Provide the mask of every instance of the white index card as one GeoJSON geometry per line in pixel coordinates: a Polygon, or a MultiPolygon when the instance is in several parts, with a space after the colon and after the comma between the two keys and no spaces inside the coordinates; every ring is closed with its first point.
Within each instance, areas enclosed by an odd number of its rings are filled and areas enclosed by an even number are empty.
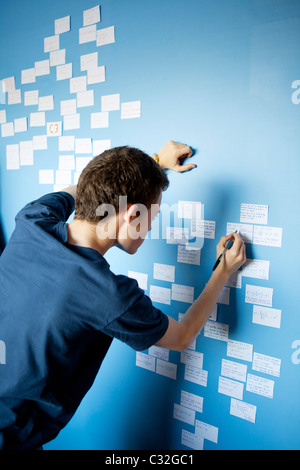
{"type": "Polygon", "coordinates": [[[247,365],[239,363],[225,359],[222,359],[222,362],[221,375],[226,377],[229,378],[243,382],[246,382],[247,370],[247,365]]]}
{"type": "Polygon", "coordinates": [[[252,369],[260,372],[278,377],[280,376],[281,359],[280,361],[280,359],[269,356],[254,352],[253,358],[252,369]]]}
{"type": "Polygon", "coordinates": [[[38,76],[42,76],[50,74],[50,64],[49,59],[44,60],[35,62],[35,73],[36,77],[38,76]]]}
{"type": "Polygon", "coordinates": [[[183,390],[181,390],[181,398],[180,403],[183,407],[189,408],[201,413],[203,412],[203,397],[199,396],[183,390]]]}
{"type": "Polygon", "coordinates": [[[120,110],[120,94],[112,94],[110,95],[105,95],[101,97],[101,111],[111,111],[120,110]]]}
{"type": "Polygon", "coordinates": [[[136,280],[138,282],[138,286],[142,289],[147,290],[148,274],[132,271],[128,271],[128,277],[129,277],[136,280]]]}
{"type": "Polygon", "coordinates": [[[218,427],[216,427],[204,422],[196,420],[195,427],[195,434],[201,437],[209,440],[215,443],[218,443],[218,427]]]}
{"type": "Polygon", "coordinates": [[[193,248],[188,246],[182,245],[178,245],[177,258],[177,262],[185,263],[190,264],[196,265],[200,265],[200,258],[201,252],[200,248],[193,248]]]}
{"type": "Polygon", "coordinates": [[[43,111],[39,112],[30,113],[30,127],[36,127],[45,126],[46,122],[45,121],[45,112],[43,111]]]}
{"type": "Polygon", "coordinates": [[[91,138],[75,138],[75,153],[87,154],[91,154],[92,152],[92,142],[91,138]]]}
{"type": "Polygon", "coordinates": [[[256,417],[256,412],[257,408],[255,405],[251,404],[238,400],[234,398],[231,398],[230,409],[230,414],[253,423],[255,423],[256,417]]]}
{"type": "Polygon", "coordinates": [[[81,172],[92,159],[92,157],[76,157],[76,172],[79,173],[81,172]]]}
{"type": "Polygon", "coordinates": [[[91,127],[92,129],[99,128],[108,128],[109,126],[109,113],[107,112],[97,112],[95,113],[91,113],[91,127]]]}
{"type": "Polygon", "coordinates": [[[74,77],[70,79],[70,93],[76,93],[84,91],[86,91],[86,76],[82,76],[78,77],[74,77]]]}
{"type": "Polygon", "coordinates": [[[56,68],[56,80],[59,81],[67,79],[72,79],[72,63],[66,63],[68,64],[58,65],[56,68]]]}
{"type": "Polygon", "coordinates": [[[71,170],[56,170],[55,177],[55,184],[66,185],[70,185],[71,183],[71,170]]]}
{"type": "Polygon", "coordinates": [[[25,84],[32,83],[36,82],[35,68],[30,68],[21,71],[21,84],[25,84]]]}
{"type": "Polygon", "coordinates": [[[219,379],[218,390],[219,393],[230,396],[234,398],[241,399],[242,401],[243,397],[244,384],[228,378],[222,377],[220,375],[219,379]]]}
{"type": "Polygon", "coordinates": [[[96,35],[96,46],[103,46],[109,44],[115,43],[115,31],[114,26],[110,26],[112,27],[105,28],[103,29],[97,30],[96,35]]]}
{"type": "Polygon", "coordinates": [[[182,429],[181,444],[192,449],[197,450],[203,450],[204,444],[204,438],[201,437],[186,430],[182,429]]]}
{"type": "Polygon", "coordinates": [[[14,127],[15,133],[20,132],[26,132],[27,130],[27,118],[25,117],[21,118],[14,119],[14,127]]]}
{"type": "Polygon", "coordinates": [[[21,141],[20,144],[20,165],[33,165],[33,142],[32,140],[30,141],[21,141]]]}
{"type": "Polygon", "coordinates": [[[180,358],[180,362],[186,364],[190,365],[194,367],[197,367],[201,369],[203,368],[203,353],[202,353],[195,351],[185,350],[181,352],[180,358]]]}
{"type": "Polygon", "coordinates": [[[60,121],[56,122],[47,122],[47,136],[54,137],[61,136],[62,134],[62,122],[60,121]]]}
{"type": "Polygon", "coordinates": [[[59,158],[59,170],[75,170],[75,159],[74,155],[60,155],[59,158]]]}
{"type": "Polygon", "coordinates": [[[184,245],[188,243],[189,239],[189,229],[185,227],[186,228],[178,227],[166,227],[166,242],[169,244],[179,244],[184,245]]]}
{"type": "Polygon", "coordinates": [[[170,282],[174,282],[175,280],[175,266],[166,265],[164,264],[154,263],[153,274],[153,278],[161,280],[170,282]]]}
{"type": "Polygon", "coordinates": [[[67,100],[64,100],[60,101],[60,113],[63,117],[65,115],[76,114],[77,108],[77,103],[76,99],[71,99],[67,100]]]}
{"type": "Polygon", "coordinates": [[[158,359],[157,358],[156,365],[156,373],[175,380],[177,379],[177,364],[175,364],[165,361],[158,359]]]}
{"type": "Polygon", "coordinates": [[[9,123],[5,123],[1,124],[1,136],[3,137],[7,137],[14,136],[14,123],[12,122],[7,122],[9,123]]]}
{"type": "Polygon", "coordinates": [[[253,350],[253,345],[251,344],[233,340],[228,340],[227,345],[227,356],[239,359],[246,361],[252,362],[253,350]]]}
{"type": "Polygon", "coordinates": [[[83,107],[94,106],[94,90],[90,90],[79,92],[77,94],[77,106],[78,108],[83,107]]]}
{"type": "Polygon", "coordinates": [[[96,41],[96,25],[90,25],[92,26],[87,26],[79,29],[79,44],[82,44],[94,41],[96,41]]]}
{"type": "Polygon", "coordinates": [[[240,222],[244,223],[261,224],[267,224],[268,222],[268,205],[248,204],[243,203],[241,204],[240,215],[240,222]]]}
{"type": "Polygon", "coordinates": [[[111,141],[110,139],[96,140],[93,139],[93,156],[97,156],[101,154],[106,150],[111,149],[111,141]]]}
{"type": "Polygon", "coordinates": [[[133,102],[129,102],[121,103],[121,119],[123,119],[140,118],[141,114],[141,101],[131,101],[133,102]]]}
{"type": "Polygon", "coordinates": [[[262,306],[254,305],[253,308],[253,313],[252,322],[256,324],[277,328],[280,328],[281,322],[281,310],[273,308],[264,307],[262,306]]]}
{"type": "Polygon", "coordinates": [[[165,361],[169,361],[169,350],[161,347],[155,346],[151,346],[148,351],[149,355],[151,355],[155,357],[165,361]]]}
{"type": "Polygon", "coordinates": [[[47,96],[39,97],[38,111],[42,111],[53,110],[54,108],[54,104],[53,95],[49,95],[47,96]]]}
{"type": "Polygon", "coordinates": [[[63,116],[63,121],[64,131],[68,130],[79,129],[80,127],[80,114],[78,113],[74,113],[76,114],[72,114],[63,116]]]}
{"type": "Polygon", "coordinates": [[[252,243],[253,237],[253,225],[251,224],[231,223],[227,223],[227,230],[226,235],[228,235],[238,230],[238,232],[240,236],[245,243],[252,243]]]}
{"type": "Polygon", "coordinates": [[[48,148],[47,141],[47,135],[36,135],[38,136],[33,136],[33,150],[44,150],[48,148]]]}
{"type": "Polygon", "coordinates": [[[99,67],[90,67],[87,71],[87,81],[88,85],[105,82],[105,66],[101,66],[99,67]]]}
{"type": "Polygon", "coordinates": [[[220,323],[215,321],[212,321],[208,320],[205,325],[204,328],[204,336],[207,337],[223,341],[228,341],[229,327],[229,325],[220,323]]]}
{"type": "Polygon", "coordinates": [[[2,90],[3,92],[7,92],[15,90],[15,77],[13,76],[11,77],[9,77],[2,80],[2,90]]]}
{"type": "Polygon", "coordinates": [[[44,51],[45,53],[58,50],[59,48],[59,35],[56,35],[52,36],[44,38],[44,51]]]}
{"type": "Polygon", "coordinates": [[[246,284],[245,302],[247,303],[251,303],[269,307],[272,307],[272,305],[273,289],[265,287],[250,285],[246,284]]]}
{"type": "Polygon", "coordinates": [[[100,17],[100,6],[98,5],[94,7],[83,11],[83,25],[86,26],[94,24],[100,22],[101,18],[100,17]]]}
{"type": "Polygon", "coordinates": [[[60,136],[59,139],[59,151],[74,151],[75,147],[75,136],[60,136]]]}
{"type": "Polygon", "coordinates": [[[9,170],[19,169],[19,144],[9,144],[11,145],[6,145],[6,169],[9,170]]]}
{"type": "Polygon", "coordinates": [[[80,67],[81,71],[89,70],[90,69],[97,68],[98,66],[98,52],[94,52],[94,53],[85,54],[80,56],[80,67]]]}
{"type": "Polygon", "coordinates": [[[266,246],[281,247],[282,241],[282,228],[278,227],[260,226],[254,226],[253,240],[253,244],[262,245],[266,246]]]}
{"type": "Polygon", "coordinates": [[[175,404],[174,403],[174,407],[173,418],[184,422],[193,426],[194,426],[195,422],[195,414],[196,414],[194,410],[187,408],[181,405],[175,404]]]}
{"type": "Polygon", "coordinates": [[[65,64],[66,56],[66,49],[61,49],[56,51],[50,52],[49,60],[50,58],[50,67],[63,65],[65,64]]]}
{"type": "Polygon", "coordinates": [[[136,366],[146,369],[150,371],[155,372],[156,360],[156,358],[148,355],[144,353],[140,352],[136,352],[136,366]]]}
{"type": "Polygon", "coordinates": [[[203,369],[199,369],[198,367],[191,366],[186,364],[185,366],[184,379],[185,380],[195,383],[202,386],[207,387],[208,372],[207,371],[203,369]]]}
{"type": "Polygon", "coordinates": [[[241,272],[241,276],[267,280],[269,279],[269,273],[270,263],[269,261],[252,259],[247,259],[242,268],[241,272]]]}
{"type": "Polygon", "coordinates": [[[54,184],[54,171],[52,170],[39,170],[39,184],[54,184]]]}
{"type": "Polygon", "coordinates": [[[55,20],[55,35],[57,35],[70,31],[70,15],[62,18],[60,18],[55,20]]]}
{"type": "Polygon", "coordinates": [[[0,124],[2,124],[6,123],[6,110],[0,110],[0,124]]]}
{"type": "Polygon", "coordinates": [[[254,375],[248,373],[247,376],[246,391],[247,391],[258,394],[264,396],[268,398],[273,398],[274,388],[274,381],[272,380],[267,379],[254,375]]]}
{"type": "Polygon", "coordinates": [[[172,300],[174,300],[189,303],[193,303],[194,299],[194,287],[190,286],[176,284],[172,284],[172,300]]]}
{"type": "Polygon", "coordinates": [[[216,223],[215,221],[201,220],[192,219],[191,224],[191,236],[196,237],[204,238],[215,239],[215,229],[216,223]]]}
{"type": "Polygon", "coordinates": [[[167,288],[150,285],[150,297],[152,301],[169,305],[171,304],[171,289],[167,288]]]}
{"type": "Polygon", "coordinates": [[[32,90],[30,91],[26,91],[24,94],[24,104],[25,106],[38,105],[39,94],[38,90],[32,90]]]}
{"type": "Polygon", "coordinates": [[[14,104],[18,104],[21,103],[21,90],[19,89],[15,89],[17,90],[9,91],[8,94],[8,105],[14,104]]]}

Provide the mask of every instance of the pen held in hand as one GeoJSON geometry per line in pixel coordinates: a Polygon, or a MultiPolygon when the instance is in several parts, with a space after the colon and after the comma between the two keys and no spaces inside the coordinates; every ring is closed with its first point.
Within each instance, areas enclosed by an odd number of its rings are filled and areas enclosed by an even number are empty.
{"type": "MultiPolygon", "coordinates": [[[[225,246],[225,248],[221,254],[216,261],[213,267],[213,272],[216,269],[225,253],[232,245],[234,241],[234,237],[232,236],[227,242],[225,246]]],[[[233,233],[237,233],[238,232],[237,230],[233,233]]]]}

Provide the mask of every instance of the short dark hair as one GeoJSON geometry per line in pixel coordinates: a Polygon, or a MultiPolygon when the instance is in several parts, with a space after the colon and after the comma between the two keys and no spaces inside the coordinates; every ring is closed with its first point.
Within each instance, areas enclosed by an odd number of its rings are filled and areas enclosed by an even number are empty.
{"type": "Polygon", "coordinates": [[[165,172],[151,157],[139,149],[127,146],[121,146],[106,151],[92,159],[83,170],[78,181],[75,205],[75,218],[92,222],[98,222],[102,217],[96,214],[97,207],[102,204],[112,204],[118,214],[119,208],[119,196],[126,196],[128,203],[132,204],[137,203],[145,205],[149,209],[156,202],[159,196],[160,192],[166,190],[169,184],[169,181],[165,172]]]}

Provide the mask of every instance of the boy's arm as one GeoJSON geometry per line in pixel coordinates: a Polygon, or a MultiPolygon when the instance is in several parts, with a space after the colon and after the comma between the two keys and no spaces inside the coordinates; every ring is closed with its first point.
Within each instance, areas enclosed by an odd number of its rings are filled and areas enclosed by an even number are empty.
{"type": "Polygon", "coordinates": [[[223,288],[226,284],[230,275],[238,269],[246,260],[245,249],[245,245],[238,234],[231,234],[222,238],[217,247],[217,257],[221,254],[227,241],[233,236],[235,240],[232,248],[227,251],[220,263],[213,273],[202,293],[186,312],[181,322],[178,322],[169,316],[169,326],[165,334],[155,345],[169,349],[182,351],[188,347],[196,338],[208,319],[216,303],[223,288]]]}
{"type": "Polygon", "coordinates": [[[73,198],[75,201],[77,189],[77,185],[73,185],[63,189],[62,191],[65,192],[70,193],[73,198]]]}

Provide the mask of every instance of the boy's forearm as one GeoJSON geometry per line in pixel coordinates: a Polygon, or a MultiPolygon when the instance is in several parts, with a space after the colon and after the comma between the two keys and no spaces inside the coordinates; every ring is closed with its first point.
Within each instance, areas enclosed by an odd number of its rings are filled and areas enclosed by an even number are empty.
{"type": "Polygon", "coordinates": [[[71,194],[71,195],[74,199],[74,200],[76,199],[77,185],[73,185],[75,186],[70,186],[62,190],[63,192],[67,192],[67,193],[71,194]]]}

